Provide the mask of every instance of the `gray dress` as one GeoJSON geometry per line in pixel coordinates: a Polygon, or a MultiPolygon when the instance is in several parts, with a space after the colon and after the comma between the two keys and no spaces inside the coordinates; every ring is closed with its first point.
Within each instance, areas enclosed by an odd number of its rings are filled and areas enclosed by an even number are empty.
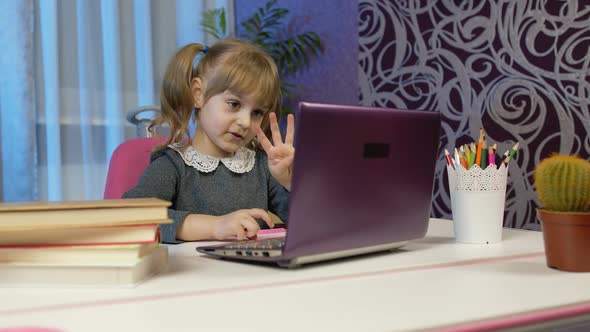
{"type": "MultiPolygon", "coordinates": [[[[184,162],[180,153],[170,148],[152,154],[151,162],[142,175],[137,185],[122,196],[126,198],[155,197],[173,202],[168,214],[174,223],[161,226],[161,242],[174,243],[182,242],[176,239],[176,231],[179,224],[190,214],[223,215],[242,209],[258,208],[270,211],[286,222],[288,217],[288,204],[289,192],[270,175],[266,154],[262,151],[256,151],[254,167],[249,171],[241,174],[233,172],[220,162],[216,169],[208,173],[202,172],[184,162]]],[[[257,220],[262,228],[269,228],[262,220],[257,220]]]]}

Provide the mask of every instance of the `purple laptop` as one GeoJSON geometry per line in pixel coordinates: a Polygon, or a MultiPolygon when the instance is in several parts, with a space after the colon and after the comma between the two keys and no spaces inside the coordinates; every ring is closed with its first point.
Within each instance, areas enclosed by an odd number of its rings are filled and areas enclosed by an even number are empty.
{"type": "Polygon", "coordinates": [[[398,248],[410,240],[421,238],[426,234],[430,213],[432,192],[439,144],[440,116],[438,112],[412,111],[382,108],[320,104],[301,102],[296,120],[295,139],[295,156],[287,233],[286,237],[227,243],[222,245],[198,247],[197,251],[211,255],[234,259],[276,263],[285,267],[294,267],[308,263],[398,248]]]}

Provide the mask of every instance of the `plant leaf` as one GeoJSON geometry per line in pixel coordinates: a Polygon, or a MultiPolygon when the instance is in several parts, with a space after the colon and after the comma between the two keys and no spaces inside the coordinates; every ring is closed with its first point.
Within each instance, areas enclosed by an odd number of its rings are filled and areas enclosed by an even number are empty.
{"type": "Polygon", "coordinates": [[[294,48],[295,46],[295,51],[297,55],[300,60],[297,70],[298,71],[303,68],[308,66],[309,64],[309,58],[306,52],[305,53],[305,49],[301,43],[295,43],[294,48]]]}
{"type": "Polygon", "coordinates": [[[223,39],[226,35],[225,10],[224,8],[219,8],[215,9],[208,10],[204,12],[200,24],[206,33],[212,36],[217,39],[223,39]]]}
{"type": "Polygon", "coordinates": [[[228,35],[226,34],[227,30],[226,20],[225,9],[223,8],[221,8],[221,12],[219,15],[219,24],[220,28],[223,33],[223,35],[228,35]]]}
{"type": "Polygon", "coordinates": [[[253,35],[255,36],[257,32],[256,28],[251,22],[247,21],[242,24],[242,25],[245,29],[253,35]]]}
{"type": "Polygon", "coordinates": [[[276,4],[276,0],[272,0],[272,1],[267,2],[265,6],[266,10],[268,10],[273,6],[276,4]]]}

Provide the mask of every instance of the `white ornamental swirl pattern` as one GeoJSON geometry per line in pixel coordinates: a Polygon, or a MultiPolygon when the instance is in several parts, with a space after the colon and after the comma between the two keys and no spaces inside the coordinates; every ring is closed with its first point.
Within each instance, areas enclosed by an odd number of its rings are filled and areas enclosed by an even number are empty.
{"type": "Polygon", "coordinates": [[[588,160],[590,153],[590,7],[583,1],[495,0],[451,1],[407,0],[360,0],[359,5],[359,68],[360,100],[363,105],[382,106],[440,112],[443,117],[441,148],[433,199],[433,217],[451,217],[450,200],[446,177],[443,151],[471,141],[477,137],[480,128],[485,129],[489,141],[498,143],[498,152],[502,153],[516,142],[520,142],[520,150],[510,166],[506,199],[505,225],[518,228],[539,229],[535,208],[539,206],[533,183],[533,170],[540,160],[555,152],[579,155],[588,160]]]}

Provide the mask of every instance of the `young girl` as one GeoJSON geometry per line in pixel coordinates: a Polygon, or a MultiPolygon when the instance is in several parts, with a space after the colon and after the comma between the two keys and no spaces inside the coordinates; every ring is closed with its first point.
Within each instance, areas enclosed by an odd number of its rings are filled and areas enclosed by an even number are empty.
{"type": "Polygon", "coordinates": [[[285,142],[281,137],[276,116],[281,100],[278,72],[273,60],[259,48],[238,39],[225,39],[209,47],[198,44],[190,44],[179,50],[168,65],[161,90],[161,104],[162,116],[153,124],[168,123],[171,129],[166,146],[154,153],[150,164],[135,187],[122,197],[156,197],[173,202],[168,214],[174,222],[161,227],[162,241],[170,243],[209,239],[222,240],[235,239],[240,240],[253,237],[260,228],[275,227],[266,210],[272,211],[286,222],[288,214],[288,200],[292,177],[294,121],[292,114],[288,116],[285,142]],[[190,138],[189,123],[193,115],[196,122],[195,135],[190,138]],[[270,125],[273,143],[269,141],[262,129],[270,125]],[[193,63],[196,57],[201,57],[197,65],[193,63]]]}

